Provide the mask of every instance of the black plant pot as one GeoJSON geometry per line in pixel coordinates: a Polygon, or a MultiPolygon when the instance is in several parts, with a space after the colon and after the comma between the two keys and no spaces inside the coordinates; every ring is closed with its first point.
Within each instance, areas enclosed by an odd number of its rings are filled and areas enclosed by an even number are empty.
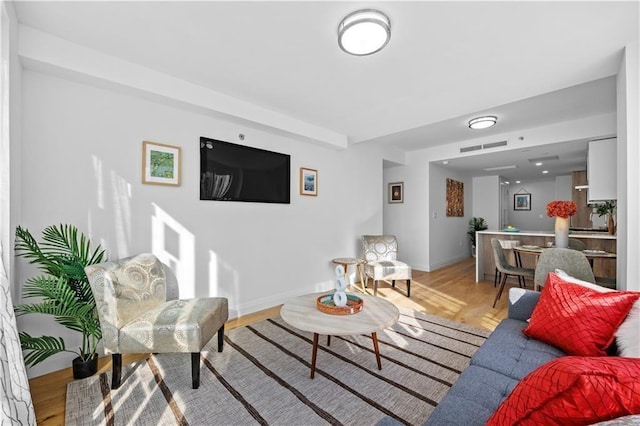
{"type": "Polygon", "coordinates": [[[80,379],[92,376],[97,372],[98,364],[98,355],[94,353],[94,356],[89,360],[85,362],[79,357],[75,358],[72,362],[73,374],[73,379],[80,379]]]}

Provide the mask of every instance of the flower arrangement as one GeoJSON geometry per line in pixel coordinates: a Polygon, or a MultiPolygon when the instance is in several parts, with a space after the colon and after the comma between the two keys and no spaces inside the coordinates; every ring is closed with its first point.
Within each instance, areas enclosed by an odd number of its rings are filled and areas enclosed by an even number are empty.
{"type": "Polygon", "coordinates": [[[576,204],[572,201],[561,201],[555,200],[548,203],[546,207],[547,212],[547,216],[551,217],[555,217],[568,218],[573,215],[577,212],[577,208],[576,204]]]}

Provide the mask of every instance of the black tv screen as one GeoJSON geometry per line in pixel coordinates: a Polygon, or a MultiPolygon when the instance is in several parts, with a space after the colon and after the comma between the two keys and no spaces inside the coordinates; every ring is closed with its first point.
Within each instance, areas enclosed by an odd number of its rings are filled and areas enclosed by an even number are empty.
{"type": "Polygon", "coordinates": [[[200,142],[201,169],[200,190],[200,200],[235,201],[290,204],[290,155],[265,150],[227,142],[201,137],[200,142]]]}

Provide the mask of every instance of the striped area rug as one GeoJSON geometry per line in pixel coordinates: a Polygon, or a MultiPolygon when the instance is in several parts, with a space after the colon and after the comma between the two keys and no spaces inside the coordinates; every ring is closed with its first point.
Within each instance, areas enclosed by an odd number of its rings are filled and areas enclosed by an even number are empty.
{"type": "Polygon", "coordinates": [[[436,406],[469,363],[470,357],[485,340],[489,332],[429,315],[402,309],[399,323],[378,333],[383,370],[377,368],[370,335],[333,337],[328,348],[323,336],[317,359],[315,380],[309,379],[312,335],[289,326],[278,318],[231,330],[227,335],[223,352],[217,353],[215,337],[203,353],[200,389],[191,390],[190,358],[189,354],[160,354],[123,367],[123,382],[119,390],[109,390],[110,373],[72,382],[67,387],[66,425],[124,425],[128,424],[149,425],[167,424],[218,425],[270,424],[275,425],[356,425],[373,424],[387,416],[406,424],[419,424],[425,421],[436,406]]]}

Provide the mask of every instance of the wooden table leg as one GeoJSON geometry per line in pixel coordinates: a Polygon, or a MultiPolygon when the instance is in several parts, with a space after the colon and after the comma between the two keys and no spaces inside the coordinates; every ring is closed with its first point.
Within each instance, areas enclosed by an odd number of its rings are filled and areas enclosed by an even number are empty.
{"type": "Polygon", "coordinates": [[[310,378],[314,380],[317,353],[319,336],[318,333],[314,333],[313,340],[312,354],[311,371],[310,378]]]}
{"type": "Polygon", "coordinates": [[[366,293],[365,286],[366,283],[365,283],[363,275],[363,265],[361,264],[359,264],[355,267],[358,269],[360,280],[361,286],[363,293],[366,293]]]}
{"type": "Polygon", "coordinates": [[[377,334],[378,333],[374,332],[372,334],[372,338],[374,346],[374,350],[375,352],[378,369],[378,371],[382,369],[380,353],[379,352],[379,347],[377,338],[377,334]]]}

